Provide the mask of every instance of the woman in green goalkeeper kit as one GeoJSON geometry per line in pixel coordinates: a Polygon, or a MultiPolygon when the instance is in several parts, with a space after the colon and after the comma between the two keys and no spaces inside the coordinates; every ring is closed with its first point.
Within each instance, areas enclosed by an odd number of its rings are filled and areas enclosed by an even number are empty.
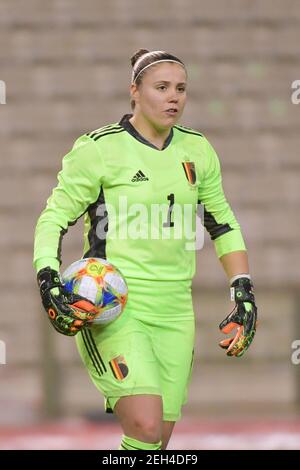
{"type": "Polygon", "coordinates": [[[93,382],[105,397],[106,411],[115,413],[123,429],[122,449],[166,449],[176,421],[180,419],[182,406],[185,402],[193,361],[194,337],[194,316],[191,292],[191,285],[195,270],[195,234],[197,205],[201,203],[204,209],[204,224],[214,243],[217,255],[228,277],[235,308],[219,326],[225,334],[236,328],[236,335],[219,343],[229,356],[241,356],[249,346],[255,334],[256,309],[245,246],[239,225],[223,193],[219,160],[213,148],[204,136],[197,131],[177,124],[183,112],[186,101],[187,72],[182,60],[164,51],[148,51],[141,49],[132,58],[131,104],[133,113],[124,115],[120,121],[103,127],[79,137],[72,149],[63,159],[63,166],[58,176],[58,183],[38,221],[36,229],[34,258],[43,304],[55,329],[64,335],[75,336],[79,352],[93,382]],[[128,302],[122,315],[109,325],[87,327],[87,318],[83,315],[79,320],[71,304],[77,299],[65,292],[59,276],[61,239],[71,224],[84,214],[85,220],[83,256],[105,258],[119,269],[126,279],[129,290],[128,302]]]}

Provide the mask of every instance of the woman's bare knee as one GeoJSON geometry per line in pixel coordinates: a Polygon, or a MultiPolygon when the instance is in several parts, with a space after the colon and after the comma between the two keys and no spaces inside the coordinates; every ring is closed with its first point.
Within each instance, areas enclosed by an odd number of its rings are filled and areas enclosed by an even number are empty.
{"type": "Polygon", "coordinates": [[[156,422],[158,421],[149,417],[139,417],[134,419],[131,427],[132,431],[136,433],[140,440],[144,442],[155,443],[159,442],[161,440],[162,432],[162,426],[161,422],[156,422]]]}
{"type": "Polygon", "coordinates": [[[156,395],[137,395],[119,398],[114,411],[119,420],[125,435],[140,440],[144,442],[155,443],[160,441],[162,436],[162,401],[160,396],[156,395]]]}

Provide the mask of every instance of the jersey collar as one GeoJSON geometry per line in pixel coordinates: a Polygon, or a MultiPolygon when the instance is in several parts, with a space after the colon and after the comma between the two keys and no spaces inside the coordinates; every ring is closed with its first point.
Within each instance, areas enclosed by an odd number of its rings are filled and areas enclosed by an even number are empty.
{"type": "Polygon", "coordinates": [[[134,127],[130,122],[129,119],[134,115],[130,114],[125,114],[122,118],[119,123],[122,127],[136,139],[142,143],[151,147],[159,151],[165,149],[170,143],[172,139],[173,135],[173,127],[171,130],[169,134],[169,135],[165,141],[162,149],[160,149],[143,137],[134,127]]]}

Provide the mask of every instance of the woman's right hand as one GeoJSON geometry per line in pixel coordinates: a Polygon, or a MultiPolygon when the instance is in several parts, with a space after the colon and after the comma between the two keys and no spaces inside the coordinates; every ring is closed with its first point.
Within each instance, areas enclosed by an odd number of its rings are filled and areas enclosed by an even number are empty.
{"type": "Polygon", "coordinates": [[[86,299],[79,295],[67,292],[64,288],[59,273],[49,267],[47,267],[40,270],[37,275],[37,279],[40,290],[43,305],[54,328],[60,333],[69,336],[75,336],[82,328],[86,326],[88,322],[94,319],[97,313],[93,305],[86,299]]]}

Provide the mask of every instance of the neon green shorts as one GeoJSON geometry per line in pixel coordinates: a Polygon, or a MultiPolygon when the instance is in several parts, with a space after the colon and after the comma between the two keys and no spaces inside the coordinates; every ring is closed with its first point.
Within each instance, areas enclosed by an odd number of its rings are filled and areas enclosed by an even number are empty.
{"type": "Polygon", "coordinates": [[[106,399],[106,411],[111,412],[120,397],[141,394],[153,394],[162,396],[163,402],[163,420],[176,421],[181,418],[181,407],[186,402],[188,384],[192,370],[195,326],[191,294],[190,281],[171,282],[131,280],[127,280],[129,291],[128,301],[123,313],[117,320],[106,326],[94,326],[77,334],[76,339],[79,352],[93,382],[106,399]]]}

